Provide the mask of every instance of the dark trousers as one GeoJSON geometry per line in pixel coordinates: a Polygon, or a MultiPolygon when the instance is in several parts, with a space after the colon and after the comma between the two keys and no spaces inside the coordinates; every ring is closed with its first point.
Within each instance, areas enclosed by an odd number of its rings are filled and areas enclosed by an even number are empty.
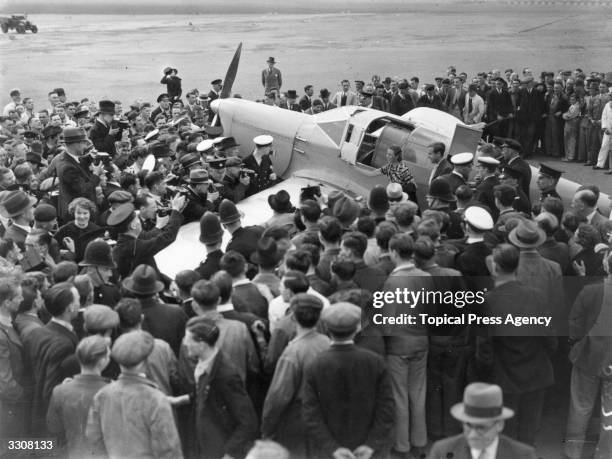
{"type": "Polygon", "coordinates": [[[527,444],[533,446],[535,445],[535,438],[540,428],[545,395],[545,389],[518,394],[503,393],[504,405],[512,409],[515,413],[514,417],[506,421],[506,426],[504,432],[513,438],[519,441],[527,444]]]}
{"type": "Polygon", "coordinates": [[[427,429],[430,439],[434,441],[460,433],[462,427],[450,414],[450,408],[455,404],[461,401],[466,379],[467,365],[470,353],[470,348],[466,346],[442,346],[431,343],[428,358],[427,381],[427,397],[426,401],[427,413],[427,429]]]}
{"type": "Polygon", "coordinates": [[[523,149],[523,155],[528,156],[533,154],[535,149],[536,123],[532,123],[528,124],[519,124],[519,141],[523,149]]]}

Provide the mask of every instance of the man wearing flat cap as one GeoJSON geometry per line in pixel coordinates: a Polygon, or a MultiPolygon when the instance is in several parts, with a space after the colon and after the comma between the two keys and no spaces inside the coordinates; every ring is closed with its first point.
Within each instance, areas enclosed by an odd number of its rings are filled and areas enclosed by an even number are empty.
{"type": "Polygon", "coordinates": [[[59,180],[59,201],[58,208],[60,221],[64,223],[69,221],[70,217],[68,209],[70,203],[75,199],[79,197],[86,198],[93,202],[97,202],[97,197],[96,188],[100,182],[100,178],[104,173],[104,164],[100,163],[99,165],[91,164],[87,166],[81,161],[89,142],[86,135],[82,128],[66,128],[64,131],[65,150],[59,158],[56,165],[57,176],[59,180]]]}
{"type": "Polygon", "coordinates": [[[199,221],[202,216],[208,211],[216,211],[220,203],[220,195],[205,169],[199,168],[190,171],[189,176],[186,180],[187,185],[185,189],[187,192],[186,196],[187,204],[183,213],[186,223],[194,221],[199,221]]]}
{"type": "Polygon", "coordinates": [[[428,459],[445,459],[449,458],[466,459],[536,459],[535,450],[529,446],[511,439],[501,433],[504,428],[506,420],[514,416],[514,412],[510,409],[503,406],[502,390],[499,386],[485,383],[475,382],[465,388],[463,402],[455,405],[451,409],[452,416],[463,424],[463,434],[438,441],[433,446],[428,459]]]}
{"type": "Polygon", "coordinates": [[[112,348],[111,357],[121,366],[121,373],[118,379],[100,390],[94,397],[88,419],[86,430],[87,439],[91,442],[94,453],[111,457],[167,457],[179,458],[183,457],[179,438],[171,405],[166,396],[155,384],[144,376],[146,369],[146,359],[154,349],[154,337],[143,331],[133,331],[122,335],[116,340],[112,348]]]}
{"type": "Polygon", "coordinates": [[[226,171],[220,183],[223,185],[222,192],[223,198],[228,199],[235,203],[240,202],[246,195],[252,179],[248,173],[242,171],[242,159],[235,157],[229,157],[225,162],[226,171]]]}
{"type": "Polygon", "coordinates": [[[474,199],[484,205],[490,210],[494,220],[496,220],[498,215],[498,210],[495,204],[495,199],[493,193],[493,189],[500,184],[497,174],[497,169],[500,163],[497,159],[487,156],[479,156],[477,160],[478,165],[477,168],[480,179],[480,183],[476,187],[474,199]]]}
{"type": "Polygon", "coordinates": [[[435,87],[432,83],[425,86],[425,94],[418,99],[416,106],[419,107],[425,107],[437,109],[445,112],[445,108],[441,98],[437,93],[436,95],[435,87]]]}
{"type": "Polygon", "coordinates": [[[80,373],[54,388],[46,418],[48,432],[58,437],[60,445],[66,447],[69,457],[86,457],[91,455],[91,446],[85,435],[89,410],[96,393],[111,381],[101,375],[110,362],[110,339],[99,335],[95,335],[84,338],[80,341],[76,349],[76,358],[80,367],[80,373]],[[65,441],[65,446],[60,443],[65,441]]]}
{"type": "Polygon", "coordinates": [[[121,140],[121,132],[119,127],[113,127],[113,123],[115,115],[115,103],[109,100],[104,100],[99,102],[99,111],[94,124],[89,134],[89,137],[97,150],[101,152],[106,152],[113,158],[116,154],[115,142],[121,140]]]}
{"type": "Polygon", "coordinates": [[[332,340],[331,348],[318,354],[305,371],[305,386],[303,394],[303,412],[310,448],[309,457],[358,457],[369,458],[373,455],[384,457],[390,446],[390,432],[394,422],[393,399],[390,379],[383,358],[354,344],[354,338],[360,329],[361,321],[361,309],[352,303],[336,303],[325,309],[322,318],[332,340]]]}

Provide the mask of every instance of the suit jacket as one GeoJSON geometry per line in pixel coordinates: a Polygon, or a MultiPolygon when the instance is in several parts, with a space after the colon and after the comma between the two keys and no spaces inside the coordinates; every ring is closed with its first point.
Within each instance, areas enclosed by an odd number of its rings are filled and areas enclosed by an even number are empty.
{"type": "Polygon", "coordinates": [[[372,292],[379,291],[384,284],[387,277],[385,272],[377,268],[371,266],[367,266],[363,260],[355,263],[355,273],[352,280],[362,289],[372,292]]]}
{"type": "Polygon", "coordinates": [[[252,282],[244,283],[245,284],[236,285],[233,290],[231,300],[235,310],[239,312],[254,314],[264,321],[268,321],[268,301],[261,293],[256,285],[252,282]]]}
{"type": "Polygon", "coordinates": [[[319,354],[306,370],[303,411],[308,434],[314,448],[311,457],[330,457],[337,448],[344,447],[352,450],[361,445],[367,445],[374,449],[376,455],[384,451],[389,445],[389,435],[394,422],[394,402],[389,375],[382,357],[352,344],[341,345],[333,344],[330,349],[319,354]]]}
{"type": "Polygon", "coordinates": [[[298,112],[303,112],[303,110],[300,104],[298,103],[292,103],[290,104],[286,101],[284,101],[279,104],[279,108],[285,109],[298,112]]]}
{"type": "Polygon", "coordinates": [[[264,86],[265,92],[268,92],[275,89],[280,90],[282,83],[282,75],[280,70],[276,68],[271,69],[267,68],[262,71],[262,85],[264,86]]]}
{"type": "Polygon", "coordinates": [[[120,234],[117,241],[117,244],[113,250],[113,257],[117,262],[117,270],[122,278],[129,276],[134,269],[141,264],[147,264],[151,266],[159,273],[154,257],[159,252],[169,245],[175,240],[183,220],[182,214],[176,211],[172,211],[167,225],[158,233],[153,237],[144,240],[141,235],[136,239],[125,234],[120,234]]]}
{"type": "Polygon", "coordinates": [[[463,114],[467,91],[463,89],[459,90],[453,86],[449,91],[445,102],[447,106],[450,113],[458,112],[460,119],[463,114]]]}
{"type": "MultiPolygon", "coordinates": [[[[349,90],[346,94],[347,94],[346,102],[345,106],[355,105],[354,106],[359,105],[359,100],[357,94],[349,90]]],[[[341,102],[342,100],[343,91],[338,91],[333,97],[330,101],[331,102],[338,107],[342,106],[341,102]]]]}
{"type": "Polygon", "coordinates": [[[596,210],[594,215],[591,220],[590,224],[596,228],[600,233],[601,236],[604,241],[608,239],[606,233],[605,223],[609,220],[606,218],[596,210]]]}
{"type": "Polygon", "coordinates": [[[3,237],[5,239],[10,239],[23,251],[25,251],[25,241],[28,234],[24,229],[18,227],[11,223],[6,230],[3,237]]]}
{"type": "Polygon", "coordinates": [[[223,250],[216,250],[216,251],[209,253],[206,258],[195,270],[200,275],[202,279],[210,279],[214,274],[220,270],[220,260],[223,255],[223,250]]]}
{"type": "MultiPolygon", "coordinates": [[[[446,459],[450,458],[457,459],[472,459],[470,448],[463,434],[437,441],[433,446],[428,456],[428,459],[446,459]]],[[[496,459],[537,459],[534,448],[509,438],[500,433],[496,459]]]]}
{"type": "Polygon", "coordinates": [[[238,229],[232,234],[232,238],[226,248],[226,252],[235,251],[243,255],[248,263],[251,256],[256,250],[258,242],[264,230],[261,226],[250,226],[248,227],[242,227],[238,229]]]}
{"type": "Polygon", "coordinates": [[[78,198],[86,198],[95,203],[96,201],[96,187],[100,182],[100,177],[93,174],[83,166],[75,161],[73,157],[66,152],[61,154],[56,164],[57,176],[59,180],[59,192],[58,215],[59,219],[64,223],[70,220],[70,216],[68,212],[68,206],[73,199],[78,198]]]}
{"type": "Polygon", "coordinates": [[[453,170],[453,166],[446,158],[442,158],[440,162],[434,166],[433,174],[428,184],[429,186],[433,180],[444,175],[450,174],[453,170]]]}
{"type": "MultiPolygon", "coordinates": [[[[492,361],[486,362],[492,369],[492,382],[499,385],[504,393],[521,394],[547,388],[554,383],[553,369],[550,355],[556,350],[557,340],[552,334],[552,330],[534,329],[527,327],[517,328],[511,325],[490,325],[486,327],[489,337],[486,345],[492,352],[483,352],[483,355],[492,356],[492,361]]],[[[504,317],[508,314],[532,317],[547,315],[543,308],[544,300],[542,292],[516,281],[512,281],[496,287],[485,294],[485,314],[494,317],[504,317]],[[518,297],[521,301],[517,302],[518,297]]],[[[476,349],[482,349],[482,344],[476,349]]]]}
{"type": "Polygon", "coordinates": [[[182,339],[184,335],[187,316],[179,306],[162,303],[153,298],[146,298],[140,300],[143,316],[142,329],[149,332],[154,337],[166,341],[178,357],[182,339]]]}
{"type": "Polygon", "coordinates": [[[467,184],[466,180],[459,174],[457,173],[453,173],[452,171],[447,174],[440,176],[440,177],[445,179],[449,184],[452,192],[453,193],[456,191],[459,186],[467,184]]]}
{"type": "Polygon", "coordinates": [[[273,185],[273,181],[269,177],[272,172],[272,163],[270,155],[264,155],[261,160],[261,164],[257,164],[256,158],[252,154],[243,159],[244,167],[255,171],[255,177],[251,177],[249,186],[247,189],[246,196],[250,196],[268,188],[273,185]]]}
{"type": "Polygon", "coordinates": [[[236,369],[220,350],[214,358],[210,368],[200,377],[197,387],[195,407],[196,433],[198,440],[200,457],[205,458],[218,459],[226,454],[237,459],[245,457],[253,443],[258,436],[258,420],[252,403],[246,392],[245,386],[236,369]]]}
{"type": "Polygon", "coordinates": [[[497,120],[497,116],[505,117],[513,112],[513,107],[511,97],[507,90],[502,89],[501,93],[496,89],[492,89],[489,93],[487,100],[487,121],[490,122],[497,120]]]}
{"type": "Polygon", "coordinates": [[[54,387],[61,383],[66,377],[72,376],[68,365],[74,354],[78,340],[77,335],[60,324],[51,321],[43,327],[33,330],[24,342],[27,355],[30,360],[34,377],[34,405],[33,418],[38,422],[40,431],[45,431],[39,425],[44,425],[48,406],[54,387]]]}
{"type": "Polygon", "coordinates": [[[499,211],[495,205],[495,199],[493,193],[494,187],[500,184],[499,179],[494,175],[487,177],[476,187],[475,200],[487,206],[491,213],[494,221],[497,220],[498,214],[499,216],[499,211]]]}
{"type": "Polygon", "coordinates": [[[517,99],[517,119],[520,125],[527,125],[535,123],[540,120],[545,108],[545,103],[544,94],[534,88],[529,92],[528,88],[524,88],[519,91],[517,99]]]}
{"type": "Polygon", "coordinates": [[[314,99],[311,95],[310,99],[307,95],[303,95],[300,99],[298,103],[302,110],[302,111],[306,111],[311,108],[312,104],[312,100],[314,99]]]}
{"type": "Polygon", "coordinates": [[[103,152],[107,152],[113,158],[116,154],[115,141],[120,140],[119,133],[115,136],[109,135],[110,127],[97,118],[89,133],[90,140],[91,140],[97,150],[103,152]]]}
{"type": "Polygon", "coordinates": [[[446,111],[445,107],[439,95],[435,94],[430,102],[429,97],[425,94],[419,98],[417,103],[417,107],[425,107],[437,109],[442,111],[446,111]]]}
{"type": "Polygon", "coordinates": [[[403,96],[398,93],[392,96],[390,103],[390,112],[398,116],[402,116],[403,115],[414,108],[415,108],[414,104],[410,95],[403,96]]]}

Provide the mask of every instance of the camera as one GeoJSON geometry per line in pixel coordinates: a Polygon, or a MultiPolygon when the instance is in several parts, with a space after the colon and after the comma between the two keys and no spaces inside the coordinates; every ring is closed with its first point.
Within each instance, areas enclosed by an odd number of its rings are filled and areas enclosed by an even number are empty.
{"type": "Polygon", "coordinates": [[[118,119],[120,120],[115,120],[111,123],[111,127],[114,129],[118,128],[118,129],[122,130],[127,129],[130,127],[129,121],[128,121],[124,119],[118,119]]]}
{"type": "Polygon", "coordinates": [[[157,216],[160,217],[160,218],[169,216],[171,212],[171,209],[169,208],[158,208],[157,211],[157,216]]]}
{"type": "Polygon", "coordinates": [[[301,188],[300,195],[300,202],[307,200],[316,200],[321,197],[321,189],[320,185],[312,185],[301,188]]]}

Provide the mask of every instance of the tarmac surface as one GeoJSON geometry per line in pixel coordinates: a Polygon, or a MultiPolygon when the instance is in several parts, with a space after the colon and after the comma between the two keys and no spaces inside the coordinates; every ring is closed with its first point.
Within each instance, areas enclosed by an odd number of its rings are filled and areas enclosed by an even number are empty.
{"type": "MultiPolygon", "coordinates": [[[[195,87],[208,92],[210,80],[223,77],[238,42],[244,42],[241,61],[233,92],[251,100],[263,96],[260,75],[268,56],[274,56],[283,74],[283,90],[297,89],[300,94],[304,85],[313,83],[316,91],[323,87],[335,92],[342,78],[369,80],[372,75],[410,77],[417,74],[424,83],[443,73],[450,64],[471,75],[479,71],[531,68],[536,75],[543,70],[575,69],[611,71],[610,46],[612,35],[612,15],[610,8],[587,5],[579,6],[564,3],[542,6],[472,3],[462,5],[434,4],[419,7],[408,13],[323,14],[147,15],[31,15],[30,19],[40,28],[37,35],[0,34],[0,91],[2,104],[8,102],[9,89],[19,87],[24,97],[34,97],[37,108],[47,107],[47,91],[60,86],[65,88],[69,100],[112,98],[128,103],[136,99],[152,101],[166,88],[159,83],[164,66],[176,67],[183,80],[183,92],[195,87]]],[[[549,391],[538,449],[539,457],[558,459],[567,415],[568,385],[567,368],[559,374],[560,383],[549,391]]],[[[558,163],[571,181],[597,184],[603,192],[612,193],[612,177],[575,163],[558,163]]],[[[538,157],[530,161],[537,166],[538,157]]]]}

